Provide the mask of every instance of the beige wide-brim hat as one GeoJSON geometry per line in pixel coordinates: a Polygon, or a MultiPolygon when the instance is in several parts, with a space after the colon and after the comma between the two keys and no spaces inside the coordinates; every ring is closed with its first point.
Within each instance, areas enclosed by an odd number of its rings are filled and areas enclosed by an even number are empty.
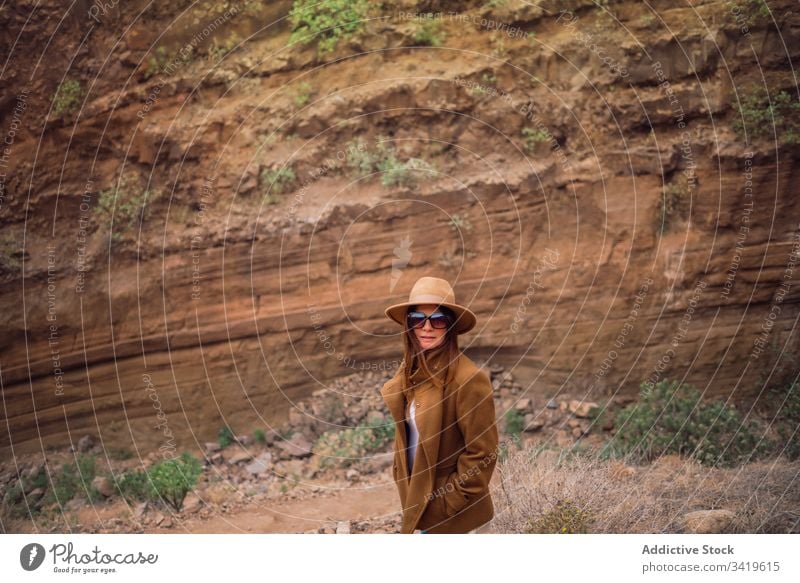
{"type": "Polygon", "coordinates": [[[454,291],[451,286],[446,280],[434,277],[425,276],[418,279],[412,288],[407,302],[392,305],[384,310],[387,317],[405,327],[406,325],[405,318],[409,306],[423,304],[434,304],[452,309],[456,316],[456,320],[453,329],[456,334],[462,334],[471,330],[476,325],[476,315],[469,309],[456,303],[454,291]]]}

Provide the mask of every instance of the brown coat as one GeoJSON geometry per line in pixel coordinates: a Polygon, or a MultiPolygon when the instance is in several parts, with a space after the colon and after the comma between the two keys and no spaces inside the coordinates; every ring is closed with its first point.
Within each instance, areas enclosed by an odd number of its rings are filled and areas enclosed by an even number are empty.
{"type": "MultiPolygon", "coordinates": [[[[393,476],[397,486],[403,511],[402,533],[413,533],[415,529],[424,529],[432,533],[466,533],[488,522],[494,514],[489,485],[498,455],[498,433],[496,428],[492,386],[488,376],[462,353],[451,367],[447,383],[435,372],[433,378],[423,379],[417,373],[411,378],[416,404],[415,416],[419,437],[412,475],[407,468],[406,419],[408,406],[402,390],[402,365],[395,376],[383,385],[381,393],[395,422],[395,432],[393,476]]],[[[441,360],[434,365],[440,369],[441,360]]]]}

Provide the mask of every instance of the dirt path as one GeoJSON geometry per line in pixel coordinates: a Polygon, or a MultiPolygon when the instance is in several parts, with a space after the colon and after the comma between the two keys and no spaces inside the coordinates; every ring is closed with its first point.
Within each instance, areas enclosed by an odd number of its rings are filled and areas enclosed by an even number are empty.
{"type": "Polygon", "coordinates": [[[357,487],[325,491],[312,498],[303,500],[270,500],[254,503],[246,508],[223,514],[218,514],[207,519],[197,518],[184,519],[171,528],[147,528],[144,532],[153,533],[292,533],[305,532],[327,526],[335,529],[337,521],[355,521],[374,520],[381,523],[399,511],[400,507],[395,485],[391,483],[367,488],[357,487]]]}

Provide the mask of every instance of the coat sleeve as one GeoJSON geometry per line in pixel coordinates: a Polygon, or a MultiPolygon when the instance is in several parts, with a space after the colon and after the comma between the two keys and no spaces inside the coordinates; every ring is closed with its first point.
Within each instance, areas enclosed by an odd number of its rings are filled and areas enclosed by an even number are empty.
{"type": "Polygon", "coordinates": [[[498,434],[496,425],[492,386],[487,374],[480,370],[458,389],[456,400],[458,425],[465,442],[465,451],[458,457],[456,469],[448,476],[441,502],[446,515],[457,514],[469,501],[488,494],[490,481],[498,456],[498,434]]]}

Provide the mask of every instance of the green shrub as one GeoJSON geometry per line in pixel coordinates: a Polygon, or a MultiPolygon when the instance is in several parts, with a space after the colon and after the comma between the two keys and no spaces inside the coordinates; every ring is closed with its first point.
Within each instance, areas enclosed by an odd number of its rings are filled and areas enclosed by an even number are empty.
{"type": "Polygon", "coordinates": [[[394,149],[386,145],[386,139],[379,138],[376,147],[371,150],[359,139],[348,148],[347,161],[354,177],[362,178],[377,172],[381,174],[381,184],[386,187],[392,187],[396,186],[411,187],[416,186],[421,172],[429,174],[435,171],[435,167],[422,159],[412,157],[404,161],[399,159],[394,149]]]}
{"type": "Polygon", "coordinates": [[[165,47],[159,46],[149,55],[143,72],[143,76],[145,80],[149,79],[155,75],[161,72],[169,60],[169,56],[165,47]]]}
{"type": "Polygon", "coordinates": [[[362,459],[370,453],[382,449],[394,439],[394,424],[386,421],[370,422],[364,426],[350,428],[339,431],[330,431],[323,434],[318,438],[313,448],[314,453],[322,457],[320,467],[330,467],[337,465],[346,467],[362,459]]]}
{"type": "Polygon", "coordinates": [[[688,218],[691,206],[691,191],[689,185],[688,179],[682,172],[672,181],[664,185],[663,195],[660,199],[654,215],[653,222],[656,230],[661,233],[667,232],[677,221],[684,220],[688,218]]]}
{"type": "Polygon", "coordinates": [[[625,455],[637,460],[651,460],[665,454],[677,454],[689,456],[706,465],[717,466],[732,466],[762,456],[768,452],[769,444],[758,436],[761,430],[756,422],[745,423],[735,408],[727,405],[723,401],[701,402],[701,394],[697,389],[677,381],[669,381],[665,379],[650,387],[642,382],[639,401],[626,407],[618,413],[615,419],[616,434],[603,448],[601,455],[625,455]]]}
{"type": "Polygon", "coordinates": [[[139,221],[144,221],[149,218],[153,203],[161,197],[161,191],[156,189],[142,189],[140,175],[134,170],[123,174],[115,185],[98,193],[97,205],[94,210],[95,214],[101,216],[110,223],[113,216],[113,223],[117,228],[115,232],[118,240],[120,234],[131,230],[138,225],[139,221]]]}
{"type": "Polygon", "coordinates": [[[296,106],[301,108],[306,105],[309,101],[313,93],[312,87],[310,83],[306,82],[303,82],[299,85],[297,93],[294,99],[296,106]]]}
{"type": "Polygon", "coordinates": [[[347,162],[352,174],[356,178],[363,178],[375,172],[377,167],[377,160],[374,153],[370,151],[363,139],[360,138],[350,143],[347,149],[347,162]]]}
{"type": "Polygon", "coordinates": [[[552,508],[535,518],[528,521],[525,530],[526,534],[571,534],[575,533],[584,534],[589,533],[593,517],[591,512],[580,507],[570,500],[559,500],[552,508]]]}
{"type": "Polygon", "coordinates": [[[226,448],[234,442],[234,435],[231,429],[227,426],[224,426],[219,429],[218,434],[218,442],[221,447],[226,448]]]}
{"type": "Polygon", "coordinates": [[[74,80],[66,80],[60,84],[56,90],[53,101],[53,112],[57,115],[71,114],[77,109],[83,96],[83,90],[79,81],[74,80]]]}
{"type": "Polygon", "coordinates": [[[739,115],[735,116],[733,123],[733,130],[744,139],[746,132],[749,137],[756,138],[770,138],[775,135],[780,142],[793,145],[800,144],[800,102],[786,91],[781,91],[770,96],[762,89],[758,88],[743,94],[740,101],[739,115]]]}
{"type": "Polygon", "coordinates": [[[410,158],[402,163],[391,150],[378,164],[378,169],[381,173],[381,184],[387,187],[399,186],[408,187],[412,187],[416,185],[418,181],[419,175],[416,171],[424,171],[427,173],[434,171],[434,167],[421,159],[415,158],[410,158]]]}
{"type": "Polygon", "coordinates": [[[85,494],[86,498],[91,501],[98,500],[101,496],[91,484],[96,476],[96,461],[94,456],[86,454],[79,454],[75,462],[62,464],[60,472],[56,472],[53,477],[52,489],[47,494],[48,501],[56,501],[60,504],[64,504],[80,493],[85,494]]]}
{"type": "Polygon", "coordinates": [[[260,443],[262,444],[266,443],[266,435],[264,431],[265,430],[258,428],[260,429],[255,429],[253,433],[254,440],[256,443],[260,443]]]}
{"type": "Polygon", "coordinates": [[[414,32],[413,37],[415,44],[436,47],[441,47],[447,35],[443,29],[441,20],[425,19],[422,23],[418,24],[414,32]]]}
{"type": "Polygon", "coordinates": [[[508,435],[518,437],[522,432],[524,425],[524,416],[522,412],[516,409],[509,409],[504,416],[505,426],[505,430],[508,435]]]}
{"type": "Polygon", "coordinates": [[[280,199],[276,196],[289,191],[296,178],[294,171],[290,167],[284,166],[278,169],[264,168],[261,172],[259,177],[261,190],[263,194],[266,204],[274,204],[278,203],[280,199]]]}
{"type": "Polygon", "coordinates": [[[538,128],[533,128],[525,127],[522,129],[523,141],[523,148],[526,153],[531,153],[535,150],[537,145],[548,142],[552,138],[548,131],[538,128]]]}
{"type": "Polygon", "coordinates": [[[115,484],[118,494],[130,503],[138,501],[143,501],[148,498],[149,488],[147,473],[142,470],[133,470],[124,473],[118,478],[115,484]]]}
{"type": "Polygon", "coordinates": [[[146,471],[149,479],[149,495],[154,499],[162,500],[176,511],[180,511],[186,494],[194,488],[202,471],[202,463],[186,451],[179,457],[181,458],[159,461],[146,471]]]}
{"type": "Polygon", "coordinates": [[[290,42],[300,41],[305,44],[316,41],[319,54],[332,51],[340,39],[346,39],[363,31],[364,23],[370,4],[368,0],[296,0],[293,4],[289,14],[292,31],[290,42]]]}

